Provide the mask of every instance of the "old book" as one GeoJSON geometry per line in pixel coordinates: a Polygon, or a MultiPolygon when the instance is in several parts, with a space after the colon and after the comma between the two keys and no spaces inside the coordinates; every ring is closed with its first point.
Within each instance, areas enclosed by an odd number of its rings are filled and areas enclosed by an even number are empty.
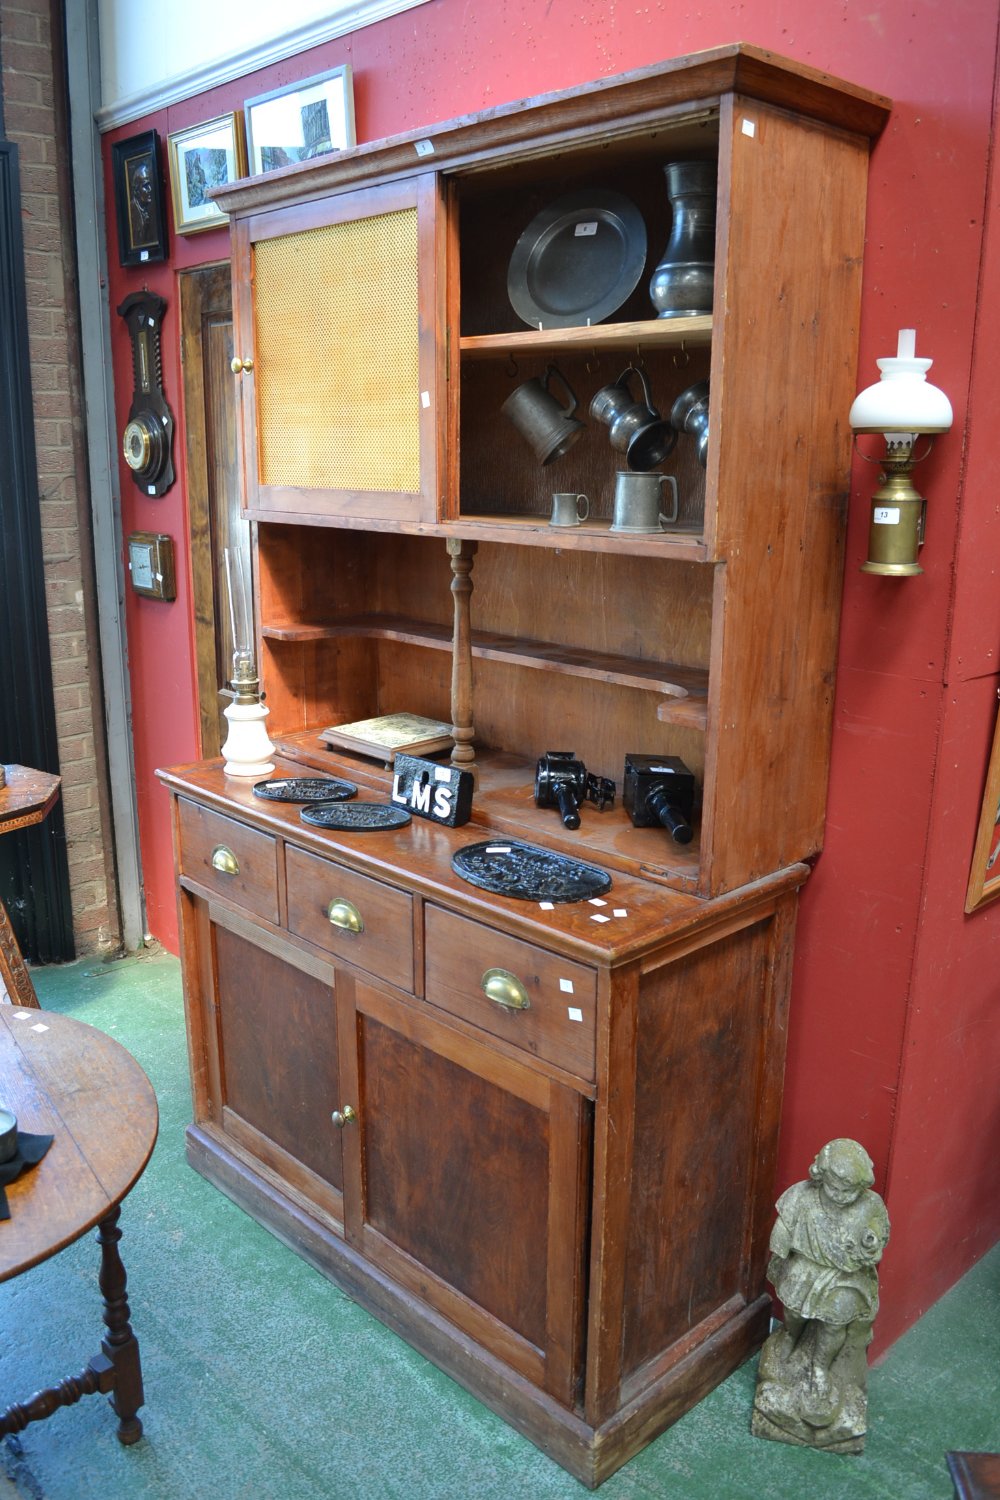
{"type": "Polygon", "coordinates": [[[453,742],[450,724],[409,713],[395,713],[325,728],[320,733],[320,739],[328,746],[340,747],[362,754],[389,760],[398,752],[420,755],[451,748],[453,742]]]}

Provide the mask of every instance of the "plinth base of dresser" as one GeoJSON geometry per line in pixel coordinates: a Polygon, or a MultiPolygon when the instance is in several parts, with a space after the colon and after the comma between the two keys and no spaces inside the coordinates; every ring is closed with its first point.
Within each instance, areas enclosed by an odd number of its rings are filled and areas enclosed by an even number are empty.
{"type": "Polygon", "coordinates": [[[771,1303],[766,1295],[737,1310],[673,1366],[637,1393],[610,1418],[596,1428],[562,1406],[399,1285],[353,1249],[332,1226],[286,1190],[274,1175],[245,1158],[209,1126],[191,1125],[187,1132],[188,1163],[258,1222],[335,1283],[345,1293],[490,1408],[587,1487],[594,1489],[712,1390],[760,1347],[767,1331],[771,1303]]]}

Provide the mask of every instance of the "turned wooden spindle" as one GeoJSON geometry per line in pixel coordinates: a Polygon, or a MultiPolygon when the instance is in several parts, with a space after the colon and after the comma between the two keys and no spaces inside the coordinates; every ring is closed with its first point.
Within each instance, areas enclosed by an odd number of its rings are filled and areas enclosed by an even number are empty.
{"type": "Polygon", "coordinates": [[[471,634],[471,616],[470,603],[473,586],[471,575],[477,543],[449,537],[446,542],[453,576],[450,586],[454,601],[451,696],[452,733],[454,742],[451,758],[452,763],[475,774],[471,634]]]}

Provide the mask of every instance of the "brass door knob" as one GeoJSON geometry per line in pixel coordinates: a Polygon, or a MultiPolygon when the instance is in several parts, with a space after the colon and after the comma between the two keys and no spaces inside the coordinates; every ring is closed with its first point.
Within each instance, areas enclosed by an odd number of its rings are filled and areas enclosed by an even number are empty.
{"type": "Polygon", "coordinates": [[[230,849],[225,846],[218,846],[212,851],[210,862],[213,869],[220,873],[232,876],[239,874],[239,866],[237,858],[230,849]]]}
{"type": "Polygon", "coordinates": [[[524,985],[511,972],[498,968],[486,970],[482,977],[481,987],[488,998],[507,1009],[518,1010],[527,1010],[530,1006],[529,995],[524,985]]]}
{"type": "Polygon", "coordinates": [[[333,1124],[339,1129],[343,1129],[345,1125],[355,1122],[357,1118],[355,1110],[349,1105],[345,1105],[342,1110],[336,1110],[332,1112],[331,1119],[333,1124]]]}
{"type": "Polygon", "coordinates": [[[332,925],[342,930],[357,934],[364,932],[364,923],[358,908],[345,899],[334,898],[329,904],[327,910],[327,917],[332,925]]]}
{"type": "Polygon", "coordinates": [[[253,359],[242,360],[239,356],[234,356],[231,360],[231,369],[234,374],[239,374],[252,371],[254,364],[253,359]]]}

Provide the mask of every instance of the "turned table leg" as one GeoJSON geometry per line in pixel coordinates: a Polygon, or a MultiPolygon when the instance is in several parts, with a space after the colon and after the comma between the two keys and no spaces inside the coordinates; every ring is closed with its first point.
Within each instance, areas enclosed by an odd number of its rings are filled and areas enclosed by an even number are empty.
{"type": "Polygon", "coordinates": [[[118,1225],[120,1206],[99,1223],[98,1238],[102,1250],[99,1281],[104,1300],[103,1319],[109,1333],[102,1343],[102,1350],[113,1369],[115,1379],[110,1402],[119,1419],[118,1438],[125,1445],[135,1443],[142,1435],[142,1424],[137,1414],[144,1401],[139,1346],[129,1323],[130,1311],[126,1293],[127,1277],[118,1249],[122,1233],[118,1225]]]}

